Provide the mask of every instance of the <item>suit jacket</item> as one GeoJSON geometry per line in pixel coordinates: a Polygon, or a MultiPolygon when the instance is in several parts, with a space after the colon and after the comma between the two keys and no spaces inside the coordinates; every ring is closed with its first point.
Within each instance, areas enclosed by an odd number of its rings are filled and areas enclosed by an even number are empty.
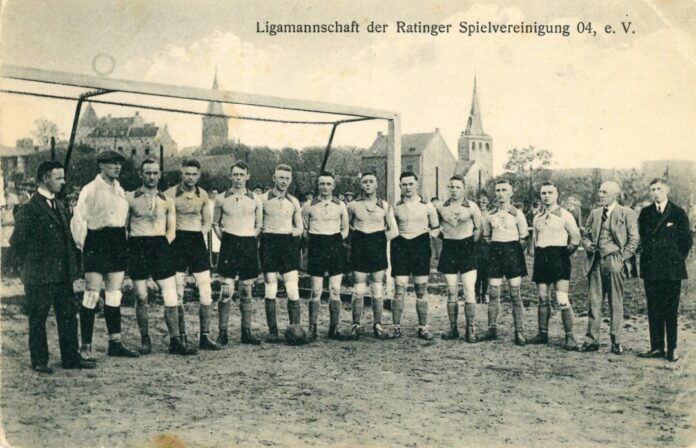
{"type": "MultiPolygon", "coordinates": [[[[637,221],[635,214],[630,208],[616,204],[611,214],[608,219],[609,223],[609,232],[614,242],[620,249],[621,258],[625,262],[634,255],[640,242],[637,221]]],[[[587,254],[584,265],[585,273],[589,273],[595,261],[595,257],[600,256],[598,251],[590,252],[588,250],[590,243],[597,243],[600,232],[603,207],[599,207],[591,211],[582,234],[582,242],[587,254]]]]}
{"type": "Polygon", "coordinates": [[[646,279],[651,280],[674,281],[688,278],[685,261],[692,244],[692,236],[690,232],[687,214],[682,208],[672,202],[668,201],[663,213],[659,214],[654,203],[641,210],[639,217],[639,229],[641,240],[642,250],[640,258],[640,277],[646,279]]]}
{"type": "Polygon", "coordinates": [[[76,247],[70,231],[68,212],[61,202],[57,201],[57,213],[50,206],[45,198],[37,192],[32,197],[29,202],[22,206],[17,217],[14,232],[10,240],[11,245],[21,271],[22,280],[24,284],[43,284],[70,281],[76,278],[77,274],[76,247]]]}

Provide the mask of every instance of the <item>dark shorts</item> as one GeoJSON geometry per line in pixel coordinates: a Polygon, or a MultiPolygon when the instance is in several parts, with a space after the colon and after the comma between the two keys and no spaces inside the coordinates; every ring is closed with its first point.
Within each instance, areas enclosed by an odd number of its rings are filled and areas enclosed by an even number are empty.
{"type": "Polygon", "coordinates": [[[175,268],[176,272],[186,272],[187,270],[191,273],[198,273],[210,270],[210,263],[208,251],[202,232],[176,230],[176,239],[170,245],[175,268]]]}
{"type": "Polygon", "coordinates": [[[308,264],[307,271],[310,276],[319,276],[323,277],[327,272],[329,276],[343,274],[346,266],[345,251],[341,234],[338,233],[333,235],[322,235],[310,234],[308,244],[308,264]]]}
{"type": "Polygon", "coordinates": [[[540,283],[549,284],[554,283],[560,280],[570,280],[571,268],[571,263],[569,254],[566,246],[552,246],[541,248],[535,248],[533,275],[532,280],[536,283],[540,283]]]}
{"type": "Polygon", "coordinates": [[[431,250],[429,233],[425,233],[412,239],[408,239],[398,236],[392,240],[390,249],[391,269],[391,276],[428,276],[430,273],[430,263],[432,254],[431,250]]]}
{"type": "Polygon", "coordinates": [[[88,230],[83,250],[84,272],[89,273],[99,273],[103,275],[116,272],[125,272],[128,265],[127,243],[125,227],[108,227],[98,230],[88,230]]]}
{"type": "Polygon", "coordinates": [[[369,233],[365,233],[358,231],[353,231],[351,238],[351,256],[350,254],[351,268],[353,271],[365,273],[372,273],[386,270],[388,266],[387,257],[387,242],[386,235],[384,231],[369,233]]]}
{"type": "Polygon", "coordinates": [[[299,270],[299,238],[294,237],[290,234],[269,234],[261,234],[260,251],[261,265],[264,273],[277,272],[284,274],[293,271],[299,270]]]}
{"type": "Polygon", "coordinates": [[[438,265],[438,271],[444,274],[455,274],[468,272],[477,269],[476,255],[473,237],[469,237],[461,240],[444,239],[441,253],[438,265]]]}
{"type": "Polygon", "coordinates": [[[258,247],[258,241],[256,237],[246,237],[238,236],[227,233],[223,233],[218,264],[218,272],[220,276],[227,278],[235,278],[239,275],[239,280],[247,280],[256,278],[259,274],[258,247]]]}
{"type": "Polygon", "coordinates": [[[514,241],[510,242],[490,242],[490,254],[488,278],[505,278],[509,279],[519,277],[523,277],[527,275],[527,270],[525,257],[523,248],[519,241],[514,241]]]}
{"type": "Polygon", "coordinates": [[[128,240],[128,273],[132,280],[144,280],[150,277],[154,280],[160,280],[175,276],[175,270],[169,243],[166,237],[162,236],[153,236],[149,237],[130,237],[128,240]]]}

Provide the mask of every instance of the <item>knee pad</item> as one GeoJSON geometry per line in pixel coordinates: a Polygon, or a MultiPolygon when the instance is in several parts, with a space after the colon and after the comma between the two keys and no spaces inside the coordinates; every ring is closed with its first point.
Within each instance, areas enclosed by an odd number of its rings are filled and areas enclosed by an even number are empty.
{"type": "Polygon", "coordinates": [[[299,291],[299,285],[297,280],[291,280],[293,281],[289,281],[285,282],[286,294],[287,292],[288,299],[293,300],[297,300],[300,298],[299,291]]]}
{"type": "Polygon", "coordinates": [[[419,284],[415,284],[415,289],[416,295],[418,299],[424,299],[427,294],[427,284],[425,283],[421,283],[419,284]]]}
{"type": "Polygon", "coordinates": [[[234,279],[224,279],[221,283],[220,301],[224,303],[230,302],[234,293],[234,279]]]}
{"type": "Polygon", "coordinates": [[[353,288],[353,292],[355,296],[364,296],[365,293],[367,288],[366,287],[366,283],[355,283],[353,288]]]}
{"type": "Polygon", "coordinates": [[[517,287],[511,286],[510,289],[510,293],[512,301],[514,305],[522,305],[521,293],[521,289],[518,285],[517,287]]]}
{"type": "Polygon", "coordinates": [[[169,286],[162,288],[161,292],[163,297],[165,307],[176,307],[178,303],[177,295],[175,286],[174,288],[169,286]]]}
{"type": "Polygon", "coordinates": [[[406,290],[406,286],[397,284],[396,283],[394,288],[395,290],[395,296],[403,299],[404,295],[405,297],[406,290]]]}
{"type": "Polygon", "coordinates": [[[83,306],[88,309],[95,309],[100,297],[100,291],[95,291],[85,290],[84,293],[82,303],[83,306]]]}
{"type": "Polygon", "coordinates": [[[209,271],[205,271],[200,273],[194,273],[194,277],[198,289],[199,295],[200,304],[205,305],[212,305],[212,292],[210,272],[209,271]]]}
{"type": "MultiPolygon", "coordinates": [[[[265,283],[265,296],[266,298],[275,299],[277,295],[277,291],[278,287],[277,282],[272,282],[274,283],[265,283]]],[[[286,283],[286,290],[288,289],[288,285],[286,283]]],[[[289,292],[288,290],[288,294],[289,296],[289,292]]]]}
{"type": "Polygon", "coordinates": [[[121,304],[122,294],[122,290],[106,290],[105,293],[105,305],[112,307],[119,307],[121,304]]]}
{"type": "Polygon", "coordinates": [[[556,297],[558,304],[561,309],[566,309],[570,307],[569,297],[567,292],[556,291],[556,297]]]}
{"type": "Polygon", "coordinates": [[[383,284],[380,282],[372,282],[371,285],[370,284],[373,299],[376,298],[382,298],[383,296],[383,284]]]}

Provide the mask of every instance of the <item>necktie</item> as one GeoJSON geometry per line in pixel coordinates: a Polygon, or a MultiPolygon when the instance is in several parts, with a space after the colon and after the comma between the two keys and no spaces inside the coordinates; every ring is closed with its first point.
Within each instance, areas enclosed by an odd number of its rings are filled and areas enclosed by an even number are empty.
{"type": "Polygon", "coordinates": [[[608,207],[605,206],[603,209],[601,221],[603,223],[605,222],[608,216],[608,207]]]}
{"type": "Polygon", "coordinates": [[[657,204],[657,210],[658,214],[662,214],[663,210],[660,204],[657,204]]]}

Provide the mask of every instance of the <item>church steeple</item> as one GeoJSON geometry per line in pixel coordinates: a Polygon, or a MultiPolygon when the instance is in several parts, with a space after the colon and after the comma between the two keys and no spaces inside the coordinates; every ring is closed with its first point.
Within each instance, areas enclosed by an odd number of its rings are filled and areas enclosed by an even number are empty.
{"type": "MultiPolygon", "coordinates": [[[[207,109],[207,113],[213,115],[222,115],[224,114],[221,102],[209,101],[207,109]]],[[[212,88],[214,90],[218,90],[217,68],[216,66],[214,77],[212,88]]]]}
{"type": "Polygon", "coordinates": [[[466,135],[481,135],[485,134],[483,128],[482,124],[482,120],[479,103],[477,89],[477,80],[475,75],[474,82],[471,109],[465,132],[466,135]]]}
{"type": "MultiPolygon", "coordinates": [[[[228,118],[224,117],[224,111],[221,103],[217,101],[209,101],[207,107],[207,115],[202,117],[202,143],[201,145],[204,150],[208,150],[225,145],[228,140],[228,118]]],[[[217,68],[216,66],[212,87],[213,90],[218,90],[218,85],[217,68]]]]}

